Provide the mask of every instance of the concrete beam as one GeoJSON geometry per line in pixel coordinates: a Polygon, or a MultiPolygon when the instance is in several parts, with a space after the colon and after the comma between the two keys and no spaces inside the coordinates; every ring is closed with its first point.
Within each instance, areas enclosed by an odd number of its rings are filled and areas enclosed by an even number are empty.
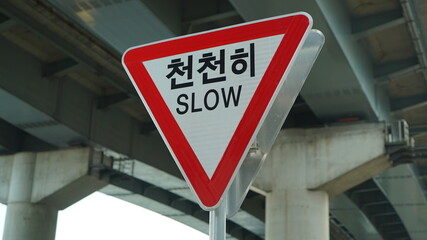
{"type": "Polygon", "coordinates": [[[1,33],[8,30],[17,24],[16,22],[5,15],[1,13],[0,14],[0,33],[1,33]]]}
{"type": "Polygon", "coordinates": [[[423,93],[424,94],[421,94],[409,96],[394,98],[391,99],[391,110],[394,112],[402,112],[411,109],[421,107],[427,105],[427,94],[423,93]]]}
{"type": "Polygon", "coordinates": [[[409,130],[410,130],[410,135],[413,137],[425,134],[427,134],[427,124],[412,124],[409,130]]]}
{"type": "Polygon", "coordinates": [[[275,183],[285,184],[292,189],[296,187],[313,190],[319,190],[327,192],[331,198],[352,187],[384,171],[392,166],[386,154],[385,143],[385,124],[377,123],[379,124],[364,124],[348,126],[332,127],[318,129],[296,130],[285,130],[281,132],[272,150],[254,183],[254,187],[266,192],[274,191],[275,183]],[[294,154],[291,158],[298,158],[303,164],[298,163],[294,166],[277,166],[277,161],[283,161],[285,165],[288,158],[285,148],[288,150],[298,148],[299,152],[294,154]],[[288,179],[288,175],[294,175],[294,171],[304,172],[304,174],[299,175],[294,179],[288,179]],[[272,177],[272,173],[278,168],[282,169],[280,175],[272,177]]]}
{"type": "Polygon", "coordinates": [[[353,19],[351,24],[352,30],[353,35],[357,38],[362,38],[381,31],[400,25],[405,23],[406,21],[402,14],[401,10],[393,10],[391,11],[387,11],[357,19],[353,19]]]}
{"type": "Polygon", "coordinates": [[[97,100],[97,107],[100,109],[106,109],[111,107],[114,106],[125,103],[130,101],[131,99],[129,95],[124,93],[120,93],[118,94],[117,94],[106,96],[99,97],[97,100]]]}
{"type": "Polygon", "coordinates": [[[75,69],[79,66],[78,62],[70,58],[66,58],[66,59],[56,61],[45,65],[43,71],[43,77],[59,76],[62,75],[66,74],[66,73],[75,69]]]}
{"type": "Polygon", "coordinates": [[[208,29],[204,29],[203,27],[199,29],[198,26],[204,25],[205,24],[214,22],[219,21],[223,21],[226,19],[231,19],[235,18],[236,19],[240,19],[240,18],[239,14],[235,11],[229,11],[227,12],[219,13],[205,17],[200,18],[184,22],[184,24],[188,25],[186,32],[188,34],[194,33],[200,31],[201,29],[206,30],[210,30],[208,29]]]}
{"type": "Polygon", "coordinates": [[[385,77],[386,76],[395,74],[401,72],[415,72],[418,67],[419,63],[417,57],[412,57],[414,58],[402,59],[388,62],[381,64],[375,65],[374,68],[374,77],[377,79],[381,79],[385,77]]]}
{"type": "Polygon", "coordinates": [[[120,62],[120,55],[105,47],[95,38],[90,38],[84,34],[81,30],[74,27],[74,25],[67,22],[58,13],[53,11],[51,6],[47,6],[45,2],[36,2],[14,1],[6,0],[0,2],[0,9],[6,13],[13,20],[25,26],[39,36],[46,40],[51,44],[64,52],[70,57],[85,66],[95,69],[101,69],[101,72],[112,85],[125,92],[134,93],[134,89],[128,80],[126,73],[124,72],[120,62]]]}
{"type": "Polygon", "coordinates": [[[403,14],[408,23],[408,27],[416,53],[417,53],[417,57],[421,66],[421,72],[426,79],[427,77],[426,67],[427,65],[427,57],[426,53],[427,49],[426,39],[423,32],[423,25],[421,16],[422,14],[420,10],[420,5],[418,1],[409,1],[399,0],[400,4],[402,8],[403,14]]]}
{"type": "Polygon", "coordinates": [[[21,145],[22,137],[24,134],[24,132],[3,120],[1,118],[0,120],[0,145],[7,149],[11,153],[19,151],[21,149],[21,145]]]}
{"type": "Polygon", "coordinates": [[[184,11],[182,2],[173,0],[158,1],[142,0],[141,1],[151,12],[155,14],[162,23],[166,26],[176,35],[181,35],[183,32],[182,26],[182,22],[183,16],[182,15],[184,11]]]}
{"type": "Polygon", "coordinates": [[[96,154],[91,148],[76,148],[74,149],[69,149],[37,153],[35,170],[34,175],[34,182],[32,190],[31,201],[35,203],[39,203],[55,207],[61,210],[64,209],[108,184],[108,179],[100,179],[95,176],[89,175],[89,169],[94,162],[99,161],[100,155],[96,154]]]}
{"type": "Polygon", "coordinates": [[[55,147],[23,131],[11,124],[7,122],[0,118],[0,144],[6,151],[1,153],[5,154],[9,154],[14,153],[20,151],[44,151],[51,150],[55,149],[55,147]]]}
{"type": "Polygon", "coordinates": [[[389,160],[388,156],[383,155],[368,161],[353,169],[347,171],[341,175],[330,181],[315,188],[317,190],[322,190],[328,192],[330,197],[334,197],[355,186],[383,172],[392,167],[392,164],[389,160]]]}
{"type": "Polygon", "coordinates": [[[369,219],[361,209],[349,198],[347,194],[342,194],[330,199],[329,204],[333,226],[335,223],[338,227],[346,229],[346,233],[350,234],[347,239],[355,239],[378,240],[383,240],[383,239],[369,219]]]}
{"type": "Polygon", "coordinates": [[[26,118],[32,118],[37,115],[37,119],[30,120],[44,121],[55,118],[55,131],[57,135],[52,137],[52,133],[46,129],[35,129],[31,133],[41,139],[49,142],[57,146],[63,146],[63,144],[71,141],[77,137],[91,141],[132,158],[137,159],[173,175],[182,177],[163,141],[157,131],[148,131],[152,127],[144,127],[145,134],[141,135],[141,123],[116,107],[108,110],[100,109],[95,104],[98,98],[96,95],[76,82],[65,78],[60,81],[48,81],[42,77],[43,63],[10,42],[0,37],[0,52],[5,53],[0,55],[0,95],[3,91],[8,94],[8,104],[0,108],[0,116],[11,124],[18,125],[26,121],[26,118]],[[26,66],[26,71],[17,71],[15,67],[21,64],[26,66]],[[12,102],[15,108],[9,108],[12,102]],[[14,55],[13,59],[6,57],[14,55]],[[28,114],[21,115],[22,111],[28,114]],[[22,105],[22,109],[17,107],[22,105]],[[24,88],[21,86],[29,86],[24,88]]]}
{"type": "MultiPolygon", "coordinates": [[[[397,236],[391,233],[391,231],[382,227],[383,225],[387,225],[393,223],[394,227],[400,231],[403,239],[410,239],[404,225],[395,209],[394,202],[384,194],[384,188],[378,184],[377,178],[381,178],[387,172],[377,176],[373,179],[371,179],[349,190],[345,194],[354,205],[364,213],[364,217],[368,219],[372,225],[378,232],[382,239],[396,238],[397,236]]],[[[363,240],[368,238],[359,238],[363,240]]],[[[394,169],[390,169],[391,172],[394,169]]]]}
{"type": "MultiPolygon", "coordinates": [[[[15,197],[16,188],[20,188],[21,193],[28,197],[24,200],[29,203],[46,205],[58,210],[62,210],[97,190],[108,184],[108,179],[98,179],[97,177],[89,175],[90,164],[95,160],[97,155],[89,148],[77,148],[71,149],[34,153],[27,153],[27,155],[34,155],[32,163],[33,167],[28,169],[29,173],[25,174],[31,182],[27,189],[23,190],[22,184],[14,183],[13,176],[15,165],[15,159],[20,159],[23,153],[19,153],[15,155],[0,156],[1,172],[0,187],[6,191],[0,191],[0,199],[2,203],[7,204],[11,201],[25,201],[15,197]]],[[[23,174],[18,169],[16,174],[23,174]]]]}
{"type": "Polygon", "coordinates": [[[335,0],[311,0],[289,1],[285,2],[280,0],[254,1],[238,0],[229,0],[245,20],[252,20],[301,11],[307,11],[313,18],[314,28],[320,30],[324,33],[326,42],[302,90],[301,95],[319,119],[323,122],[332,122],[349,115],[372,121],[385,120],[389,118],[388,102],[387,95],[376,87],[370,58],[355,39],[351,31],[351,19],[345,1],[335,0]]]}
{"type": "Polygon", "coordinates": [[[390,72],[384,75],[377,76],[375,79],[375,82],[379,84],[386,84],[390,82],[390,81],[397,80],[404,77],[411,75],[412,75],[423,72],[422,71],[422,69],[419,63],[415,65],[411,66],[400,69],[393,71],[390,72]]]}
{"type": "MultiPolygon", "coordinates": [[[[176,176],[182,177],[158,133],[153,131],[140,135],[141,124],[133,118],[127,115],[122,111],[113,108],[107,111],[98,109],[94,103],[96,99],[95,95],[77,83],[66,79],[62,81],[47,81],[41,77],[43,63],[39,61],[7,41],[0,38],[0,50],[5,53],[4,58],[0,57],[0,67],[1,71],[0,85],[3,90],[13,95],[22,102],[44,114],[49,118],[54,118],[58,124],[74,130],[83,137],[127,156],[144,162],[149,165],[176,176]],[[14,67],[18,63],[25,64],[27,71],[15,71],[14,67]],[[5,58],[10,54],[16,57],[12,60],[5,58]],[[24,89],[20,86],[32,86],[24,89]]],[[[0,115],[9,117],[8,121],[23,120],[23,115],[18,118],[5,108],[0,108],[0,115]]],[[[48,131],[38,131],[38,136],[42,139],[51,139],[48,131]]],[[[53,141],[67,142],[68,136],[65,132],[61,132],[61,139],[56,137],[53,141]]],[[[252,205],[246,209],[251,210],[252,205]]]]}

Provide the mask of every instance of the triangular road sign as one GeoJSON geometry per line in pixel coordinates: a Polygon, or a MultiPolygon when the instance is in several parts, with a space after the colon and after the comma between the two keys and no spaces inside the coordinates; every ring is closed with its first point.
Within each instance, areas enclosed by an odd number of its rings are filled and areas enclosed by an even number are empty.
{"type": "Polygon", "coordinates": [[[211,210],[218,206],[224,193],[235,176],[280,88],[284,83],[288,72],[312,25],[311,17],[303,12],[239,25],[135,47],[127,50],[122,59],[123,64],[137,91],[181,171],[204,209],[211,210]]]}

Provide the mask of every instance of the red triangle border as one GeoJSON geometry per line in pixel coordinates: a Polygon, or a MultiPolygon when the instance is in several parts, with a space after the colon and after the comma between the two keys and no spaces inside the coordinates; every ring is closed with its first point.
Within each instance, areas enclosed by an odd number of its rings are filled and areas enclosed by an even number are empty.
{"type": "Polygon", "coordinates": [[[311,17],[303,12],[293,15],[282,16],[264,21],[260,21],[194,35],[187,36],[142,46],[130,49],[124,54],[122,61],[140,96],[157,126],[183,174],[197,195],[202,207],[208,210],[216,207],[220,202],[223,194],[226,190],[249,147],[250,142],[259,126],[262,119],[289,65],[301,43],[311,27],[311,17]],[[280,34],[285,35],[272,59],[241,120],[220,162],[211,179],[207,175],[192,149],[142,62],[184,53],[245,41],[272,36],[280,34]]]}

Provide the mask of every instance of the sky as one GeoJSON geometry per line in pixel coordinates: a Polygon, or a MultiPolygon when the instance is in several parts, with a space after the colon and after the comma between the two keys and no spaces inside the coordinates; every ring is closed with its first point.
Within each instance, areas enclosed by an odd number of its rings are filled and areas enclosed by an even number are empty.
{"type": "MultiPolygon", "coordinates": [[[[96,192],[64,210],[59,212],[56,237],[56,240],[72,240],[79,239],[83,240],[90,239],[117,240],[117,239],[130,240],[159,240],[163,239],[190,240],[208,240],[208,236],[194,229],[169,218],[135,205],[99,192],[96,192]]],[[[7,206],[0,204],[0,236],[3,233],[4,221],[7,206]]]]}

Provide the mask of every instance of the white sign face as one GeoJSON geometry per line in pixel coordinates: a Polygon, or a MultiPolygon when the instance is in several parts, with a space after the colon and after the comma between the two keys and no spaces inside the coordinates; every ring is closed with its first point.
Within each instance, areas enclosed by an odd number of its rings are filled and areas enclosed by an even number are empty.
{"type": "Polygon", "coordinates": [[[279,45],[285,34],[272,36],[205,49],[142,62],[178,124],[209,178],[213,175],[242,117],[279,45]]]}

